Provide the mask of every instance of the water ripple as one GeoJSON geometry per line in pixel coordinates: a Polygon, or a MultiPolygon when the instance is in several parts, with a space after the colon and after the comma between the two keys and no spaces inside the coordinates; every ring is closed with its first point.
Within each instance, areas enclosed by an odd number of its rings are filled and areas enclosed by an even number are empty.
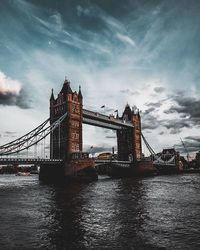
{"type": "Polygon", "coordinates": [[[150,178],[136,178],[114,179],[100,177],[99,181],[88,184],[80,183],[67,184],[67,185],[60,187],[52,185],[44,185],[38,182],[38,176],[26,176],[28,177],[9,175],[0,176],[0,243],[1,249],[122,249],[187,249],[200,249],[200,240],[199,236],[200,228],[200,214],[199,210],[200,202],[200,175],[191,174],[191,175],[158,176],[150,178]]]}

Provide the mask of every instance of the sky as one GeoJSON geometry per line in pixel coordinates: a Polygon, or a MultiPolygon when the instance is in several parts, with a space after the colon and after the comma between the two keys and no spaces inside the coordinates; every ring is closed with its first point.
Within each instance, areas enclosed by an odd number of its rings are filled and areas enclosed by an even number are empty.
{"type": "MultiPolygon", "coordinates": [[[[156,152],[160,152],[163,148],[174,147],[181,152],[185,153],[180,140],[181,137],[190,153],[200,150],[200,8],[200,0],[181,0],[177,1],[167,0],[68,0],[0,0],[0,145],[15,139],[31,130],[49,117],[49,100],[52,87],[56,96],[64,83],[65,76],[71,83],[71,87],[75,92],[80,84],[82,89],[84,108],[104,113],[109,115],[118,109],[121,116],[127,102],[130,106],[137,106],[141,113],[142,125],[142,131],[148,142],[156,152]],[[105,109],[99,108],[105,104],[105,109]]],[[[84,125],[84,147],[87,151],[92,145],[95,151],[109,150],[112,146],[116,146],[116,137],[114,131],[84,125]]],[[[144,154],[148,153],[144,146],[144,154]]]]}

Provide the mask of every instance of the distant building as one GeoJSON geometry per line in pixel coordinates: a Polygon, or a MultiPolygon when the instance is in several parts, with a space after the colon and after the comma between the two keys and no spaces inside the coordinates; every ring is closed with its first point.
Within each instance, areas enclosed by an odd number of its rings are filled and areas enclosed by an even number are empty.
{"type": "Polygon", "coordinates": [[[200,167],[200,151],[196,153],[196,164],[199,168],[200,167]]]}

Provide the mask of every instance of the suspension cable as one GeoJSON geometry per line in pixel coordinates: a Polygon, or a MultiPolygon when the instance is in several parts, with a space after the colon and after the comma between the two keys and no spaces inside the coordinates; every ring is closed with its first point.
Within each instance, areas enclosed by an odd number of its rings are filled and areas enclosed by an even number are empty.
{"type": "Polygon", "coordinates": [[[155,156],[157,154],[155,152],[149,144],[143,134],[141,133],[142,138],[145,144],[151,155],[155,156]]]}
{"type": "Polygon", "coordinates": [[[59,124],[63,122],[67,115],[67,111],[66,113],[53,123],[49,126],[45,128],[44,127],[47,123],[46,121],[50,119],[47,119],[43,124],[46,122],[46,124],[45,125],[41,127],[41,125],[36,128],[41,128],[38,130],[33,130],[25,135],[14,141],[13,142],[15,143],[8,143],[4,145],[9,145],[9,147],[7,146],[5,147],[1,146],[0,149],[0,155],[9,155],[14,153],[18,153],[24,150],[29,148],[34,145],[35,145],[50,134],[52,132],[59,126],[59,124]],[[34,135],[30,133],[34,131],[34,135]],[[30,136],[26,138],[27,135],[31,135],[30,136]]]}
{"type": "Polygon", "coordinates": [[[49,118],[46,120],[41,124],[37,127],[21,137],[14,140],[10,142],[0,146],[0,150],[3,149],[7,148],[13,145],[16,145],[22,142],[28,138],[29,138],[28,136],[32,134],[32,136],[33,136],[38,133],[41,129],[45,127],[45,125],[49,122],[50,118],[49,118]]]}

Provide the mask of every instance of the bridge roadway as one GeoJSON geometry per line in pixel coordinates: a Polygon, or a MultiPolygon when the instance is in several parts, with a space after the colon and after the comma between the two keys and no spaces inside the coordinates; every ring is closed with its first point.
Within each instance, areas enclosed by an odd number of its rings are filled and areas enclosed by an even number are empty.
{"type": "MultiPolygon", "coordinates": [[[[21,165],[21,164],[25,165],[32,164],[41,164],[43,163],[51,165],[58,164],[60,164],[64,161],[61,159],[55,159],[37,158],[0,158],[0,165],[18,164],[21,165]]],[[[121,167],[130,167],[131,162],[130,161],[126,161],[108,160],[95,160],[95,165],[105,165],[110,164],[115,165],[121,167]]]]}
{"type": "Polygon", "coordinates": [[[39,164],[43,163],[51,165],[55,164],[59,164],[63,162],[63,160],[61,159],[53,159],[37,158],[0,158],[0,165],[17,164],[21,164],[25,165],[32,164],[39,164]]]}
{"type": "Polygon", "coordinates": [[[125,128],[132,128],[134,127],[132,123],[125,120],[118,119],[112,116],[108,116],[95,112],[89,110],[83,109],[83,123],[86,124],[101,127],[115,130],[119,130],[125,128]]]}
{"type": "Polygon", "coordinates": [[[125,161],[109,160],[95,160],[95,164],[96,166],[99,165],[105,165],[109,164],[114,165],[117,167],[121,167],[128,168],[130,167],[131,161],[125,161]]]}

